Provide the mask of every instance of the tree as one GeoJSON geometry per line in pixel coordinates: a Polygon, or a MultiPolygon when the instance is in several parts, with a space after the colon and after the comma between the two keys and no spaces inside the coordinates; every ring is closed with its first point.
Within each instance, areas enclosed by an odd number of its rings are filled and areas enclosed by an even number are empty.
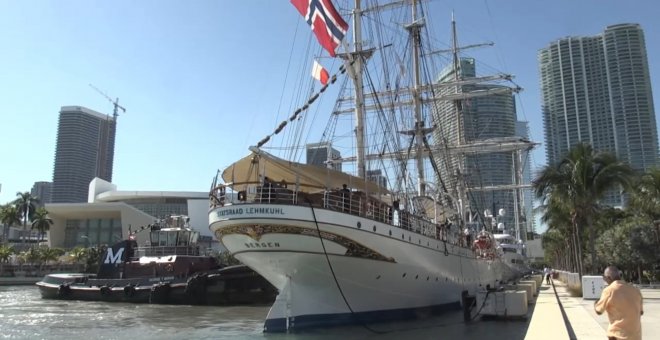
{"type": "Polygon", "coordinates": [[[75,247],[69,252],[69,256],[73,259],[74,263],[79,264],[84,264],[86,260],[87,254],[87,248],[81,247],[75,247]]]}
{"type": "MultiPolygon", "coordinates": [[[[534,181],[535,192],[537,197],[542,198],[550,196],[568,205],[575,235],[579,243],[581,230],[589,231],[589,243],[591,254],[591,271],[595,270],[596,259],[595,242],[595,231],[593,227],[594,218],[600,206],[599,202],[610,190],[620,188],[629,189],[633,171],[630,167],[617,159],[614,155],[604,152],[595,153],[591,146],[585,143],[579,143],[573,147],[563,159],[558,164],[546,166],[534,181]]],[[[582,252],[578,244],[577,252],[579,261],[582,261],[582,252]]],[[[583,268],[578,267],[580,276],[582,276],[583,268]]]]}
{"type": "Polygon", "coordinates": [[[38,197],[34,197],[28,192],[16,192],[17,199],[12,202],[18,209],[20,214],[23,221],[23,243],[27,242],[26,241],[25,234],[27,230],[27,222],[31,219],[34,214],[36,210],[36,205],[39,201],[38,197]]]}
{"type": "Polygon", "coordinates": [[[14,225],[20,225],[21,221],[21,216],[18,210],[15,206],[7,204],[0,208],[0,222],[4,225],[3,232],[3,240],[7,241],[8,237],[8,230],[14,225]]]}
{"type": "Polygon", "coordinates": [[[638,181],[636,181],[629,206],[632,212],[638,215],[644,216],[648,221],[654,225],[654,237],[657,247],[660,247],[660,168],[656,168],[648,171],[640,177],[638,181]]]}
{"type": "Polygon", "coordinates": [[[1,277],[4,272],[4,263],[8,262],[12,254],[14,254],[14,251],[12,247],[10,247],[2,245],[1,247],[0,245],[0,275],[1,277]]]}
{"type": "Polygon", "coordinates": [[[20,253],[19,255],[25,263],[31,264],[32,265],[36,264],[40,264],[41,260],[41,256],[38,250],[34,248],[28,248],[27,250],[20,253]]]}
{"type": "Polygon", "coordinates": [[[41,247],[43,248],[39,248],[40,258],[43,263],[48,264],[49,262],[53,262],[58,261],[59,257],[63,255],[64,254],[64,250],[59,248],[41,247]]]}
{"type": "Polygon", "coordinates": [[[102,254],[108,249],[104,246],[100,246],[98,247],[92,247],[87,249],[85,261],[85,267],[84,271],[88,273],[94,273],[98,272],[102,254]]]}
{"type": "Polygon", "coordinates": [[[48,217],[48,212],[43,206],[37,209],[32,218],[32,229],[37,229],[39,232],[40,240],[44,240],[43,239],[45,232],[49,230],[51,225],[53,224],[53,220],[48,217]]]}
{"type": "Polygon", "coordinates": [[[638,216],[631,216],[616,224],[615,227],[606,231],[599,237],[598,241],[597,249],[599,256],[609,264],[618,266],[628,273],[635,273],[641,283],[643,268],[654,270],[656,264],[660,258],[660,250],[655,245],[655,241],[653,238],[654,228],[647,220],[638,216]]]}
{"type": "MultiPolygon", "coordinates": [[[[542,203],[537,209],[543,212],[540,220],[548,226],[548,230],[544,235],[542,241],[547,243],[549,247],[557,248],[557,252],[550,251],[546,253],[549,257],[546,259],[556,268],[562,268],[567,270],[580,272],[582,264],[577,255],[577,251],[582,242],[578,241],[572,222],[570,214],[570,206],[555,196],[546,196],[542,203]]],[[[542,245],[546,250],[546,244],[542,245]]]]}

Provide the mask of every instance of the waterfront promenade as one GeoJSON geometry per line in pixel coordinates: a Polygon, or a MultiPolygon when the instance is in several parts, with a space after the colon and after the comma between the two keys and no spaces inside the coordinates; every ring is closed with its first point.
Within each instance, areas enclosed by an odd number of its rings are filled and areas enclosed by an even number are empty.
{"type": "MultiPolygon", "coordinates": [[[[553,280],[554,288],[550,285],[543,283],[540,289],[536,304],[525,339],[529,340],[544,339],[572,339],[587,340],[596,339],[601,340],[606,338],[606,331],[608,324],[608,319],[606,315],[597,315],[593,308],[594,300],[585,300],[581,297],[571,297],[564,283],[558,280],[553,280]]],[[[644,314],[642,318],[642,339],[655,339],[660,332],[660,289],[641,288],[644,299],[644,314]]]]}

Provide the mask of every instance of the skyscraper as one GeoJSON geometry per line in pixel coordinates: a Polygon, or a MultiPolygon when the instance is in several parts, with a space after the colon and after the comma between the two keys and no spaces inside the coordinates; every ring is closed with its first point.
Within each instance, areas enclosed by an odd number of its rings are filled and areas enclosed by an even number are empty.
{"type": "Polygon", "coordinates": [[[90,181],[96,176],[111,183],[112,178],[116,122],[113,117],[79,106],[63,106],[60,111],[53,178],[51,203],[72,203],[87,202],[90,181]]]}
{"type": "MultiPolygon", "coordinates": [[[[459,145],[459,135],[462,135],[461,144],[492,138],[516,136],[516,109],[514,97],[505,86],[492,84],[461,85],[457,90],[455,86],[441,87],[440,95],[478,91],[483,92],[498,92],[502,93],[470,98],[459,102],[461,114],[460,123],[456,116],[456,109],[453,102],[444,100],[437,103],[432,115],[434,124],[438,127],[433,131],[433,140],[438,145],[445,143],[452,145],[459,145]]],[[[494,153],[471,154],[464,157],[464,178],[469,188],[478,188],[513,184],[513,157],[511,153],[494,153]]],[[[512,190],[493,190],[487,191],[475,190],[470,193],[471,211],[482,213],[486,208],[494,212],[504,208],[507,213],[502,220],[508,228],[514,228],[514,196],[512,190]]],[[[458,65],[459,79],[468,79],[476,77],[475,59],[471,58],[461,58],[458,65]]],[[[453,81],[455,77],[452,65],[439,73],[438,83],[453,81]]],[[[440,166],[440,171],[446,181],[453,181],[455,176],[447,172],[446,167],[440,166]]],[[[451,164],[448,168],[455,169],[457,164],[451,164]]],[[[454,183],[449,182],[448,187],[455,187],[454,183]]]]}
{"type": "MultiPolygon", "coordinates": [[[[533,206],[534,196],[531,189],[525,189],[522,191],[523,205],[523,211],[525,230],[529,233],[535,233],[535,227],[534,208],[533,206]]],[[[531,157],[531,150],[523,150],[521,156],[522,185],[523,184],[527,185],[532,183],[531,157]]],[[[516,135],[524,139],[530,140],[528,122],[524,121],[516,121],[516,135]]]]}
{"type": "Polygon", "coordinates": [[[538,58],[540,67],[547,164],[556,164],[572,146],[580,142],[588,142],[597,151],[610,151],[637,170],[643,171],[659,165],[657,131],[643,29],[637,24],[619,24],[607,27],[600,35],[585,37],[566,37],[553,42],[539,51],[538,58]]]}
{"type": "Polygon", "coordinates": [[[316,165],[323,167],[328,167],[340,171],[342,170],[342,162],[331,162],[333,160],[341,158],[341,154],[338,150],[334,149],[330,143],[311,143],[306,145],[306,163],[316,165]]]}
{"type": "Polygon", "coordinates": [[[32,188],[30,192],[33,197],[37,197],[39,200],[38,206],[43,207],[46,203],[50,203],[51,198],[52,182],[40,181],[34,183],[32,188]]]}

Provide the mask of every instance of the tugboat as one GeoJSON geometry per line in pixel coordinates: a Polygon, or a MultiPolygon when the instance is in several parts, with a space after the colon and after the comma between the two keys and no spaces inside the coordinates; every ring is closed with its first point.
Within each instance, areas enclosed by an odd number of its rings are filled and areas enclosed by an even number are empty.
{"type": "Polygon", "coordinates": [[[199,234],[189,227],[187,216],[173,216],[129,234],[129,240],[123,240],[106,249],[101,257],[97,274],[73,273],[48,274],[37,285],[43,298],[116,302],[175,304],[216,305],[271,304],[277,295],[277,289],[261,276],[245,265],[222,267],[215,257],[202,253],[197,242],[199,234]],[[137,246],[136,233],[149,231],[150,243],[146,246],[137,246]]]}

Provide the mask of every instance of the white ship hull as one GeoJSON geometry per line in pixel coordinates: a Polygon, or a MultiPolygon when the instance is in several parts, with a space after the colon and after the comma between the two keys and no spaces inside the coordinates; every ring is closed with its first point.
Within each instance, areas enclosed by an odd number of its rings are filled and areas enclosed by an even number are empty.
{"type": "Polygon", "coordinates": [[[516,253],[511,253],[505,252],[501,257],[503,262],[506,266],[505,271],[503,275],[503,281],[514,281],[519,279],[527,273],[528,269],[525,264],[526,259],[523,255],[516,253]]]}
{"type": "Polygon", "coordinates": [[[266,278],[279,290],[279,294],[268,315],[264,331],[273,332],[316,326],[412,317],[420,309],[435,310],[460,308],[461,292],[475,294],[477,289],[496,286],[502,278],[507,266],[498,258],[494,260],[477,259],[471,250],[440,240],[384,223],[337,211],[293,205],[259,204],[242,204],[213,208],[209,215],[210,228],[229,251],[238,259],[266,278]]]}

